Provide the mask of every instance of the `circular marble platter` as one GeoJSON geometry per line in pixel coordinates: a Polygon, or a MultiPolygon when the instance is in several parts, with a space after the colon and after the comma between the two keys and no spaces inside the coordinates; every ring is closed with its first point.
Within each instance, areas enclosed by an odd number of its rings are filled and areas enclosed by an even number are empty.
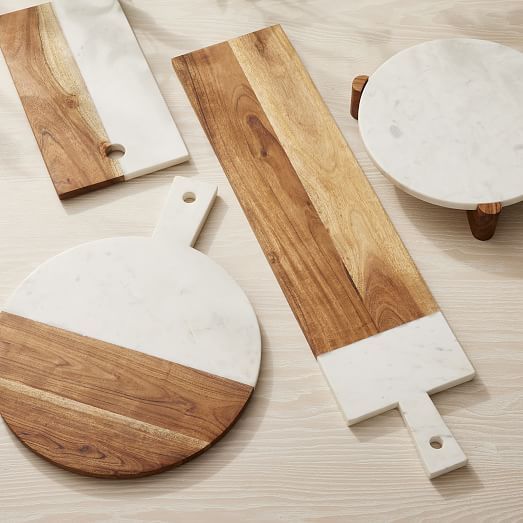
{"type": "Polygon", "coordinates": [[[433,204],[460,209],[475,209],[479,203],[499,202],[506,206],[523,200],[523,53],[494,42],[472,39],[445,39],[426,42],[400,52],[389,59],[370,76],[361,97],[358,120],[362,139],[369,154],[380,170],[395,184],[410,194],[433,204]]]}

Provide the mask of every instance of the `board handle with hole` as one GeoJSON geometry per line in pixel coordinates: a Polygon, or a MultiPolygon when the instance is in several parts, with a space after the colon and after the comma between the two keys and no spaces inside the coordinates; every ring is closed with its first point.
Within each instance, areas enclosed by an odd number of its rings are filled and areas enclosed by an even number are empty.
{"type": "Polygon", "coordinates": [[[438,312],[420,318],[341,348],[319,355],[317,360],[333,392],[348,425],[353,425],[371,417],[398,407],[411,434],[426,472],[430,479],[465,465],[467,458],[441,417],[429,396],[472,379],[475,371],[442,313],[438,312]]]}
{"type": "Polygon", "coordinates": [[[399,402],[399,409],[412,437],[428,477],[432,479],[438,476],[467,464],[467,458],[459,444],[450,431],[427,393],[421,391],[410,395],[399,402]]]}
{"type": "Polygon", "coordinates": [[[193,246],[215,200],[218,186],[182,177],[175,177],[171,186],[163,212],[154,233],[154,239],[158,239],[167,243],[181,243],[185,245],[193,246]]]}

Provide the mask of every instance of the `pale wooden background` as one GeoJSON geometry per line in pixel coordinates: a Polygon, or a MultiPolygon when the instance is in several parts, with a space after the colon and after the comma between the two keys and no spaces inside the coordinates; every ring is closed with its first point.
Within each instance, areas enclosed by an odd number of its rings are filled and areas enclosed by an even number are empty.
{"type": "MultiPolygon", "coordinates": [[[[521,0],[306,0],[126,0],[122,3],[193,157],[190,163],[63,203],[58,201],[3,61],[0,65],[0,302],[4,301],[28,272],[52,255],[81,242],[116,235],[150,235],[175,173],[219,184],[219,198],[197,247],[224,266],[245,289],[259,316],[264,342],[262,371],[256,395],[235,428],[212,450],[178,469],[147,479],[117,482],[84,478],[59,470],[23,448],[0,421],[0,521],[90,522],[95,521],[344,521],[523,521],[523,232],[523,204],[505,209],[495,239],[484,244],[470,238],[464,213],[430,206],[398,191],[379,175],[364,153],[355,122],[348,117],[348,95],[352,76],[373,71],[383,60],[407,46],[439,37],[464,36],[491,39],[523,50],[523,5],[521,0]],[[470,459],[470,466],[430,482],[426,479],[400,415],[394,411],[346,429],[316,364],[248,224],[170,66],[170,57],[276,23],[281,23],[294,44],[478,372],[477,380],[434,396],[435,403],[470,459]]],[[[0,13],[30,5],[24,1],[1,0],[0,13]]]]}

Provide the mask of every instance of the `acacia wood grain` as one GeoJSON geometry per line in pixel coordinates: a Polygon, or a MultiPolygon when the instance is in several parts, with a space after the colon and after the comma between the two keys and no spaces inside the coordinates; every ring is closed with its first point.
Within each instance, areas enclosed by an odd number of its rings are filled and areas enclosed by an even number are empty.
{"type": "Polygon", "coordinates": [[[45,4],[17,11],[0,16],[0,46],[58,196],[62,199],[70,197],[117,182],[123,181],[123,174],[117,161],[110,158],[106,153],[109,141],[98,114],[50,4],[45,4]]]}
{"type": "Polygon", "coordinates": [[[335,349],[368,336],[397,326],[437,311],[437,305],[305,69],[280,26],[274,26],[245,36],[173,59],[173,65],[294,312],[315,354],[335,349]],[[342,259],[346,284],[340,287],[340,278],[326,272],[323,267],[338,263],[342,259]],[[356,321],[359,326],[363,318],[365,329],[355,331],[347,325],[356,321]],[[351,294],[350,302],[358,306],[348,310],[342,299],[351,294]],[[325,296],[324,287],[337,288],[338,292],[325,296]],[[323,275],[322,285],[313,275],[315,271],[323,275]],[[318,247],[310,251],[310,243],[318,247]]]}
{"type": "Polygon", "coordinates": [[[85,474],[114,477],[139,476],[158,472],[169,466],[177,465],[198,454],[222,436],[236,420],[252,393],[252,387],[148,355],[89,338],[7,313],[1,312],[0,320],[0,412],[17,437],[37,453],[63,467],[85,474]]]}
{"type": "Polygon", "coordinates": [[[351,281],[326,227],[320,219],[245,76],[228,44],[221,44],[172,61],[185,86],[193,104],[253,228],[269,262],[315,355],[343,346],[376,333],[376,329],[357,291],[351,281]]]}
{"type": "Polygon", "coordinates": [[[0,388],[2,415],[7,424],[24,445],[54,464],[71,471],[91,476],[120,478],[141,476],[162,471],[204,450],[208,444],[204,442],[186,441],[170,431],[158,431],[146,424],[138,425],[124,418],[116,419],[101,412],[57,398],[48,393],[42,393],[36,389],[22,387],[18,384],[0,378],[0,388]]]}

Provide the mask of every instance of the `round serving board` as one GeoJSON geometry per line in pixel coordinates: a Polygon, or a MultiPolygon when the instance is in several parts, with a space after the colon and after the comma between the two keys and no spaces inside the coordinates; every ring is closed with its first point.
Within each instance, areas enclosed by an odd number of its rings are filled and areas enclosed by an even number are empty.
{"type": "Polygon", "coordinates": [[[471,210],[477,208],[478,204],[497,203],[505,206],[523,200],[523,53],[493,42],[471,39],[447,39],[426,42],[403,51],[390,58],[370,76],[361,96],[358,118],[361,135],[367,151],[381,171],[403,190],[425,201],[446,207],[471,210]]]}
{"type": "Polygon", "coordinates": [[[258,377],[261,351],[260,333],[254,311],[240,287],[219,265],[191,247],[215,199],[216,187],[176,177],[163,216],[153,238],[124,237],[107,239],[80,245],[44,263],[19,286],[0,315],[0,411],[8,426],[25,445],[47,460],[74,472],[103,477],[134,477],[155,473],[183,462],[207,449],[231,427],[250,397],[258,377]]]}

